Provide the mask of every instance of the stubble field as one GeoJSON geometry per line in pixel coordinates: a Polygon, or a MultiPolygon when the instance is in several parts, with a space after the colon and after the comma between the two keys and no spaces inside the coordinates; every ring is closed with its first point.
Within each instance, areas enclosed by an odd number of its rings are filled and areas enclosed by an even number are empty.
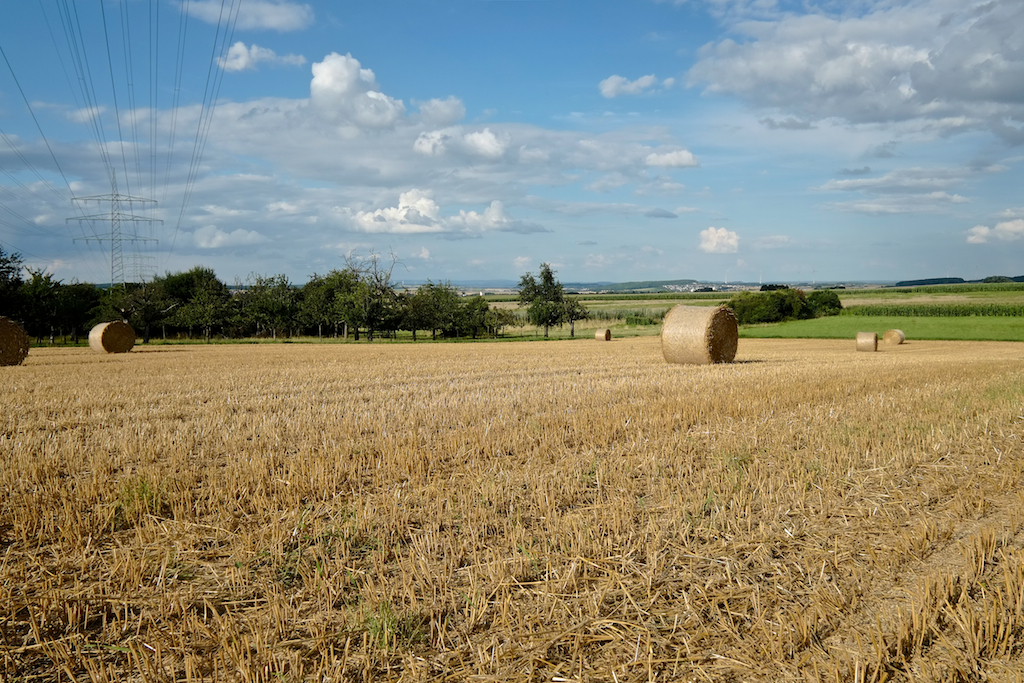
{"type": "Polygon", "coordinates": [[[666,365],[655,336],[600,343],[591,340],[455,345],[271,345],[138,348],[125,356],[99,356],[85,349],[34,349],[23,366],[0,369],[0,678],[10,681],[724,681],[1019,680],[1024,677],[1024,443],[1024,343],[918,342],[857,354],[852,341],[741,340],[735,364],[702,367],[666,365]]]}

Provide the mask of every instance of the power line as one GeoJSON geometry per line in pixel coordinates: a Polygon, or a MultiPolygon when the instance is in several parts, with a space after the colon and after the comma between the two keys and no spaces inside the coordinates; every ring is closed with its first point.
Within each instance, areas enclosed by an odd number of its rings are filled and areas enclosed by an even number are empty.
{"type": "MultiPolygon", "coordinates": [[[[79,231],[71,230],[72,240],[94,244],[110,242],[113,281],[123,278],[123,267],[117,267],[121,241],[133,244],[152,241],[123,229],[130,225],[151,224],[163,221],[135,216],[130,209],[133,201],[156,205],[156,200],[141,200],[136,189],[146,184],[146,168],[151,197],[158,195],[160,169],[164,176],[163,195],[167,195],[178,145],[192,137],[187,164],[183,155],[178,162],[183,180],[171,248],[185,219],[187,209],[201,173],[201,167],[225,73],[219,68],[234,36],[242,0],[222,0],[213,33],[204,84],[192,135],[180,135],[180,119],[188,57],[197,51],[189,46],[191,0],[181,0],[175,41],[173,66],[165,75],[173,74],[173,98],[168,112],[169,125],[161,126],[160,99],[162,17],[158,0],[149,0],[147,13],[133,12],[126,2],[118,2],[120,15],[107,14],[104,0],[95,0],[100,12],[90,13],[77,6],[77,0],[53,0],[65,38],[61,47],[42,0],[37,0],[62,70],[82,120],[95,140],[98,157],[110,184],[110,194],[78,198],[5,52],[0,52],[40,136],[71,197],[65,197],[32,164],[23,144],[0,131],[0,135],[25,168],[36,175],[65,205],[69,203],[79,215],[65,221],[79,221],[79,231]],[[140,36],[147,36],[149,165],[143,162],[145,125],[140,119],[137,77],[145,72],[134,60],[142,55],[140,36]],[[110,210],[100,215],[85,215],[84,204],[87,200],[110,202],[110,210]],[[160,168],[161,129],[166,133],[166,159],[164,169],[160,168]],[[98,59],[106,58],[106,68],[97,73],[89,62],[98,59]],[[87,40],[97,34],[96,28],[103,29],[102,43],[87,40]],[[105,127],[103,117],[111,111],[115,124],[105,127]],[[111,226],[109,234],[100,234],[100,221],[111,226]],[[103,81],[109,79],[110,99],[105,103],[107,89],[103,81]],[[102,27],[92,27],[93,20],[102,21],[102,27]],[[148,34],[137,32],[148,23],[148,34]],[[118,149],[113,148],[115,126],[118,149]],[[108,24],[117,20],[119,28],[108,24]],[[121,46],[115,45],[120,34],[121,46]]],[[[16,195],[5,187],[0,187],[0,195],[9,195],[12,201],[0,204],[0,209],[36,231],[45,231],[25,217],[16,195]]],[[[45,197],[6,169],[1,169],[29,202],[47,203],[45,197]]]]}
{"type": "Polygon", "coordinates": [[[138,237],[136,230],[130,237],[123,236],[122,225],[126,223],[132,224],[162,222],[157,219],[138,216],[131,213],[133,203],[155,204],[155,200],[118,194],[115,184],[112,194],[78,198],[74,201],[83,202],[95,201],[102,203],[106,202],[110,204],[109,213],[65,219],[94,222],[109,222],[110,230],[109,234],[83,239],[104,242],[109,242],[111,267],[110,276],[110,285],[125,284],[123,261],[123,242],[133,242],[155,241],[151,239],[138,237]],[[128,205],[128,213],[122,210],[123,205],[128,205]]]}

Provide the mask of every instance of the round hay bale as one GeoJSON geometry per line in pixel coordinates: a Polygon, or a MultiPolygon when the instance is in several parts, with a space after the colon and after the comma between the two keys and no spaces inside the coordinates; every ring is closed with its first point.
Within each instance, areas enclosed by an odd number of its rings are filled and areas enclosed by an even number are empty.
{"type": "Polygon", "coordinates": [[[735,358],[738,342],[738,321],[732,310],[726,306],[708,307],[677,305],[670,310],[664,318],[661,335],[662,355],[668,363],[697,364],[728,363],[735,358]]]}
{"type": "Polygon", "coordinates": [[[874,352],[877,350],[877,345],[878,337],[877,333],[871,332],[858,332],[856,336],[856,345],[857,351],[874,352]]]}
{"type": "Polygon", "coordinates": [[[101,353],[125,353],[130,351],[135,343],[135,332],[131,326],[121,321],[115,321],[96,325],[89,333],[89,345],[95,351],[101,353]]]}
{"type": "Polygon", "coordinates": [[[898,329],[890,329],[885,332],[883,336],[883,340],[886,344],[895,345],[903,344],[905,340],[905,335],[903,331],[898,329]]]}
{"type": "Polygon", "coordinates": [[[595,339],[599,341],[611,341],[611,330],[606,328],[604,329],[600,329],[595,332],[595,339]]]}
{"type": "Polygon", "coordinates": [[[0,366],[11,366],[21,364],[29,353],[30,341],[28,336],[22,327],[16,322],[6,317],[0,316],[0,366]]]}

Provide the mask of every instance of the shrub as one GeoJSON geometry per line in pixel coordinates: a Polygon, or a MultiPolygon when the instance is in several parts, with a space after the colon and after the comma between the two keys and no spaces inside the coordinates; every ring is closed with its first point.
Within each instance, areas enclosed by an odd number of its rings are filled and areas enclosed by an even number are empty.
{"type": "Polygon", "coordinates": [[[739,324],[773,323],[788,320],[814,317],[812,311],[806,301],[803,291],[786,288],[762,292],[741,292],[731,298],[727,304],[736,314],[739,324]]]}
{"type": "Polygon", "coordinates": [[[806,302],[813,313],[813,317],[819,317],[839,314],[843,308],[839,297],[833,290],[815,290],[806,295],[806,302]]]}

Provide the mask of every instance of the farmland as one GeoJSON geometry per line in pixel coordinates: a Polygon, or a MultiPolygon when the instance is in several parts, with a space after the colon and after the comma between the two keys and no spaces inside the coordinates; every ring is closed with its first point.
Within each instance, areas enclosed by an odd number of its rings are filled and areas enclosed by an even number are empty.
{"type": "Polygon", "coordinates": [[[0,369],[0,677],[10,681],[332,681],[975,680],[1024,676],[1024,521],[1019,490],[1024,469],[1024,344],[917,341],[871,354],[854,353],[851,340],[741,340],[736,363],[716,366],[665,365],[656,336],[600,342],[585,340],[506,344],[305,344],[153,346],[110,357],[75,348],[34,349],[23,365],[0,369]]]}

